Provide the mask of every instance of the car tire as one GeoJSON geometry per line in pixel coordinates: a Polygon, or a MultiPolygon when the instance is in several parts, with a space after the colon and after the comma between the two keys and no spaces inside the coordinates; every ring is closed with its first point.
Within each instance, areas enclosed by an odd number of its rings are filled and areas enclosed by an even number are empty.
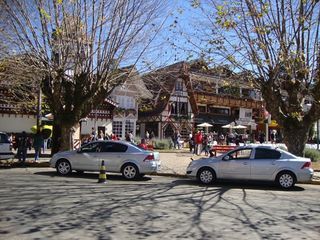
{"type": "Polygon", "coordinates": [[[296,178],[294,174],[292,172],[288,171],[283,171],[279,173],[278,174],[276,178],[276,182],[280,187],[284,189],[288,189],[293,188],[296,182],[296,178]]]}
{"type": "Polygon", "coordinates": [[[67,175],[71,173],[72,172],[72,168],[70,163],[69,161],[65,159],[61,159],[60,161],[59,159],[56,165],[56,169],[58,174],[61,175],[67,175]]]}
{"type": "Polygon", "coordinates": [[[205,185],[211,184],[216,180],[216,176],[215,172],[212,168],[206,167],[202,167],[204,168],[199,169],[197,175],[197,179],[203,184],[207,184],[205,185]]]}
{"type": "Polygon", "coordinates": [[[136,179],[139,175],[140,177],[139,171],[136,165],[134,164],[128,163],[130,164],[125,164],[122,168],[122,173],[123,177],[129,180],[136,179]]]}

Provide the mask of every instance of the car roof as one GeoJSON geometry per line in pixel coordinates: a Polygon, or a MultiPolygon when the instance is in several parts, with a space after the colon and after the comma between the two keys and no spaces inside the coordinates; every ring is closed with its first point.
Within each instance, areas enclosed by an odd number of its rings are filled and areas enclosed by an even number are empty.
{"type": "Polygon", "coordinates": [[[241,148],[248,148],[246,147],[255,148],[261,148],[270,149],[274,149],[278,148],[277,146],[267,145],[253,144],[249,144],[247,145],[241,146],[241,148]]]}

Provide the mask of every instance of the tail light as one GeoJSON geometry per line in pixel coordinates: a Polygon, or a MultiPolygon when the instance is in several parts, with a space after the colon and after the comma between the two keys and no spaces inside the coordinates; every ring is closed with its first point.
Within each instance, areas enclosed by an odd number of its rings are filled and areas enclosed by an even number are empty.
{"type": "Polygon", "coordinates": [[[144,160],[145,161],[150,161],[155,160],[155,159],[153,154],[149,154],[149,156],[148,154],[144,160]]]}
{"type": "Polygon", "coordinates": [[[302,165],[301,169],[307,169],[311,167],[311,162],[305,162],[303,166],[302,165]]]}

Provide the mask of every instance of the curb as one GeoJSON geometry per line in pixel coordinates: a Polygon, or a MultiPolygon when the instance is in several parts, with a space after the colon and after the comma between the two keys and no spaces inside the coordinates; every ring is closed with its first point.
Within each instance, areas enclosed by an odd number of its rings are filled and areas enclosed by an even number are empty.
{"type": "MultiPolygon", "coordinates": [[[[29,167],[30,168],[49,168],[50,166],[49,162],[35,162],[37,163],[31,162],[26,162],[24,166],[23,166],[19,163],[14,163],[10,165],[4,165],[0,166],[0,169],[11,168],[29,167]]],[[[155,176],[171,177],[182,178],[186,179],[189,177],[185,174],[171,173],[153,173],[148,175],[155,176]]],[[[301,184],[309,184],[316,185],[320,185],[320,179],[319,181],[315,181],[313,180],[310,182],[305,182],[301,184]]]]}

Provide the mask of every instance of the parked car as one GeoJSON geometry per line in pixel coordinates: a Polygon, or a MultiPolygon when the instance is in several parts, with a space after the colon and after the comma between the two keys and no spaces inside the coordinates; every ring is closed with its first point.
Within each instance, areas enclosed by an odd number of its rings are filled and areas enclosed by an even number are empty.
{"type": "Polygon", "coordinates": [[[10,150],[12,150],[12,147],[7,134],[2,132],[0,132],[0,160],[5,160],[9,159],[14,158],[14,153],[10,150]]]}
{"type": "Polygon", "coordinates": [[[267,181],[274,181],[281,187],[286,189],[291,188],[295,185],[296,182],[306,182],[310,181],[313,175],[313,169],[311,169],[311,160],[307,158],[298,157],[286,151],[271,146],[253,145],[239,147],[215,158],[200,158],[202,159],[192,161],[187,168],[187,176],[196,177],[202,184],[210,184],[214,182],[218,179],[256,180],[267,181]]]}
{"type": "Polygon", "coordinates": [[[56,169],[59,174],[64,175],[70,174],[74,170],[79,172],[88,171],[99,171],[102,160],[104,160],[106,171],[120,173],[127,179],[133,179],[143,175],[156,172],[160,167],[160,156],[158,152],[154,152],[142,149],[135,145],[130,143],[131,142],[106,140],[107,141],[94,141],[84,145],[80,149],[73,151],[60,152],[53,155],[52,159],[50,161],[50,166],[56,169]]]}

